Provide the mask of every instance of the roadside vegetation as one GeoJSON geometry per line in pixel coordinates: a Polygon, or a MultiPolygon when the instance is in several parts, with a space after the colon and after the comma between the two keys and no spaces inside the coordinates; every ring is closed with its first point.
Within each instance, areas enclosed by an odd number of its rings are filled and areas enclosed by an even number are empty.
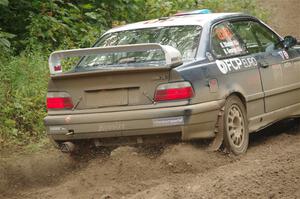
{"type": "Polygon", "coordinates": [[[90,47],[103,32],[112,27],[143,20],[157,18],[163,16],[169,16],[179,11],[191,10],[205,8],[211,9],[213,12],[232,11],[244,12],[249,13],[266,20],[268,15],[257,5],[255,0],[133,0],[100,0],[102,1],[93,0],[0,0],[0,98],[0,150],[7,145],[15,144],[21,146],[27,145],[30,143],[39,143],[45,136],[45,132],[43,124],[43,118],[46,114],[45,101],[47,83],[49,76],[47,62],[49,54],[54,50],[76,48],[90,47]]]}

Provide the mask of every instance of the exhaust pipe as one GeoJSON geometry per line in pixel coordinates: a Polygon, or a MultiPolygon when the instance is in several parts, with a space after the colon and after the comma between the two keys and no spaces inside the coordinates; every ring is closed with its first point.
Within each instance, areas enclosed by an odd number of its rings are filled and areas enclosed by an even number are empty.
{"type": "Polygon", "coordinates": [[[60,150],[64,153],[71,153],[75,151],[76,147],[77,146],[73,143],[71,142],[63,142],[60,147],[60,150]]]}

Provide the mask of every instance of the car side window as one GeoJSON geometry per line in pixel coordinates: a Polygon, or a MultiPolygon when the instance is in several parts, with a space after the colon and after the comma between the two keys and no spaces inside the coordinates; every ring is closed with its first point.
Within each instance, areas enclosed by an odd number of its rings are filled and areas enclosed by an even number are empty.
{"type": "Polygon", "coordinates": [[[238,21],[234,22],[231,22],[230,26],[233,31],[234,32],[239,35],[245,45],[245,47],[248,53],[269,52],[279,48],[280,38],[273,32],[263,25],[257,22],[253,21],[238,21]]]}
{"type": "Polygon", "coordinates": [[[232,29],[235,33],[239,35],[240,38],[243,42],[246,49],[247,53],[257,53],[262,51],[261,46],[259,45],[257,36],[254,34],[253,30],[253,26],[252,21],[238,21],[236,22],[232,22],[230,25],[232,29]]]}
{"type": "Polygon", "coordinates": [[[212,50],[214,54],[217,58],[221,58],[231,56],[238,55],[242,55],[247,53],[242,40],[240,40],[240,39],[236,33],[234,33],[230,27],[230,24],[227,22],[223,22],[213,27],[211,40],[212,50]]]}

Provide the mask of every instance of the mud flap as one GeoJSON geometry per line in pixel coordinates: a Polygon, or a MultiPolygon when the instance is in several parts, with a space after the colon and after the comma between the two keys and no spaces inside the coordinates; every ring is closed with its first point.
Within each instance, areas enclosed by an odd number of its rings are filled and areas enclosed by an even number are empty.
{"type": "Polygon", "coordinates": [[[221,146],[223,142],[224,136],[224,113],[225,107],[222,107],[218,115],[218,119],[216,125],[215,131],[216,135],[212,142],[210,144],[208,148],[209,151],[217,151],[221,146]]]}

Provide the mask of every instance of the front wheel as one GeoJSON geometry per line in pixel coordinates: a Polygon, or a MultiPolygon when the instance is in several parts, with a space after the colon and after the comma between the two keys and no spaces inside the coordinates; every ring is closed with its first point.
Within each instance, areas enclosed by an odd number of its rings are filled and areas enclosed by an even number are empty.
{"type": "Polygon", "coordinates": [[[225,104],[224,115],[223,119],[224,119],[223,123],[224,137],[224,144],[227,150],[237,155],[244,153],[245,153],[248,147],[249,140],[248,125],[246,110],[244,105],[241,101],[239,97],[235,96],[230,96],[227,100],[225,104]]]}

